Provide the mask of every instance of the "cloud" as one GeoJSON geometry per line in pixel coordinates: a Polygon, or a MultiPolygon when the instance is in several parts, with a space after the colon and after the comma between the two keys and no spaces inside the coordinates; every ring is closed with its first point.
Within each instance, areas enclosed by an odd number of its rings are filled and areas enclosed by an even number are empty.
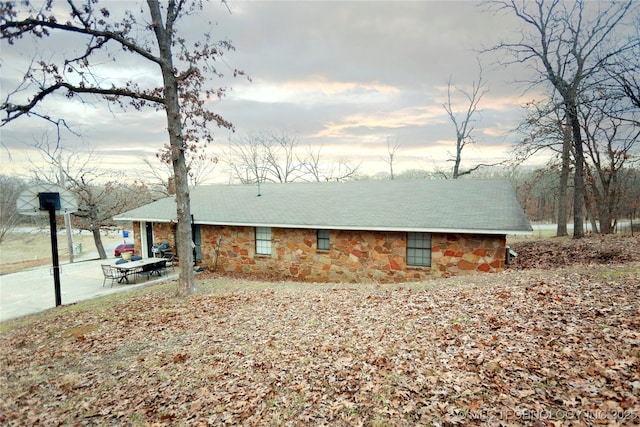
{"type": "MultiPolygon", "coordinates": [[[[427,163],[444,162],[454,130],[442,107],[448,80],[461,87],[471,85],[478,77],[478,49],[496,43],[499,38],[518,29],[517,21],[488,13],[480,1],[377,1],[355,2],[310,1],[228,1],[226,6],[217,2],[206,3],[202,12],[188,17],[177,26],[188,42],[202,39],[202,34],[207,33],[214,39],[229,39],[236,47],[214,65],[224,76],[212,84],[230,88],[225,98],[209,103],[215,111],[234,124],[236,133],[215,129],[218,147],[222,149],[228,142],[256,132],[286,130],[296,133],[304,144],[322,148],[328,155],[367,162],[362,168],[371,174],[386,166],[379,159],[385,156],[387,139],[398,140],[401,145],[398,156],[406,168],[424,167],[427,163]],[[232,77],[235,68],[245,70],[253,81],[232,77]]],[[[90,141],[98,153],[108,159],[107,164],[135,168],[135,153],[151,157],[167,142],[166,123],[163,111],[128,109],[124,111],[99,99],[84,97],[85,103],[70,101],[61,96],[43,103],[43,111],[52,116],[64,117],[80,137],[66,133],[63,138],[90,141]]],[[[522,70],[502,70],[493,68],[494,56],[481,56],[489,91],[481,102],[476,131],[489,157],[498,147],[507,148],[518,119],[521,90],[509,84],[522,75],[522,70]]],[[[0,95],[3,99],[19,82],[35,51],[53,58],[68,52],[82,52],[82,44],[74,34],[11,45],[2,42],[3,57],[0,95]]],[[[161,85],[161,79],[156,65],[143,62],[130,53],[119,51],[114,46],[109,52],[117,61],[103,55],[95,70],[105,84],[133,79],[146,85],[161,85]]],[[[35,118],[25,118],[2,128],[2,143],[14,152],[53,129],[35,118]]],[[[125,4],[136,12],[145,5],[105,2],[117,14],[123,12],[117,7],[125,4]]],[[[148,22],[149,16],[140,16],[140,23],[148,22]]]]}
{"type": "Polygon", "coordinates": [[[356,104],[385,102],[391,97],[399,93],[399,89],[389,85],[385,85],[374,82],[348,82],[330,81],[324,77],[317,77],[311,76],[307,79],[302,80],[271,82],[256,82],[250,86],[243,87],[239,90],[234,91],[234,99],[252,101],[269,104],[271,103],[288,102],[303,106],[307,105],[338,104],[356,104]]]}
{"type": "Polygon", "coordinates": [[[359,129],[365,129],[370,131],[376,129],[388,133],[394,133],[400,129],[411,126],[425,126],[426,124],[443,123],[443,118],[442,111],[432,106],[416,106],[404,108],[398,110],[384,111],[364,112],[358,113],[341,118],[339,122],[326,123],[324,129],[315,135],[317,137],[342,137],[355,132],[359,129]]]}

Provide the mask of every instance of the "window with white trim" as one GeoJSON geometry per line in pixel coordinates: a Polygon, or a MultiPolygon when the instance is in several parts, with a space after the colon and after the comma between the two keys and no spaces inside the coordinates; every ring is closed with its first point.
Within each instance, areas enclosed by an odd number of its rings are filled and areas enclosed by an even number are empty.
{"type": "Polygon", "coordinates": [[[256,254],[265,255],[271,255],[271,227],[256,227],[255,232],[256,254]]]}
{"type": "Polygon", "coordinates": [[[407,235],[407,265],[412,266],[422,266],[427,267],[431,266],[431,233],[421,233],[409,232],[407,235]]]}
{"type": "Polygon", "coordinates": [[[330,235],[329,230],[323,230],[319,229],[318,231],[317,229],[317,250],[329,251],[330,247],[330,235]]]}

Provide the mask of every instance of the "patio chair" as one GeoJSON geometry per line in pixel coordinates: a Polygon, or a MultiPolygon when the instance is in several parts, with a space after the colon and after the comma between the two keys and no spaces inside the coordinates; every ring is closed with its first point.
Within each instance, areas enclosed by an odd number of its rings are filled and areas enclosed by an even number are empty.
{"type": "Polygon", "coordinates": [[[156,268],[154,264],[147,264],[140,268],[135,271],[135,275],[140,276],[146,276],[146,280],[150,279],[153,274],[156,270],[156,268]]]}
{"type": "Polygon", "coordinates": [[[104,277],[102,286],[104,287],[107,279],[111,279],[111,287],[113,287],[113,283],[117,280],[119,280],[123,277],[123,273],[119,270],[110,265],[101,265],[104,277]]]}
{"type": "Polygon", "coordinates": [[[155,264],[154,265],[154,273],[156,273],[159,277],[163,275],[163,274],[167,274],[167,263],[166,261],[162,261],[155,264]]]}
{"type": "Polygon", "coordinates": [[[171,268],[173,272],[174,270],[175,272],[175,253],[171,252],[165,252],[165,257],[167,260],[165,264],[165,272],[169,268],[171,268]]]}

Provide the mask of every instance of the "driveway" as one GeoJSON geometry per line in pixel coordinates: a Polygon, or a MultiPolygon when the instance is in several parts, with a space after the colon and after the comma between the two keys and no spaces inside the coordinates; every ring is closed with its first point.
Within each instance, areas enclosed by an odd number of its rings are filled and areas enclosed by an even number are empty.
{"type": "MultiPolygon", "coordinates": [[[[55,298],[54,281],[51,265],[0,276],[0,321],[3,321],[46,310],[55,307],[55,298]]],[[[103,276],[100,264],[112,264],[116,259],[99,260],[93,259],[61,264],[60,275],[61,300],[63,305],[117,292],[121,292],[146,286],[163,281],[172,280],[178,277],[178,272],[169,270],[168,275],[155,280],[149,280],[136,284],[124,284],[114,283],[112,288],[109,279],[103,288],[103,276]]]]}

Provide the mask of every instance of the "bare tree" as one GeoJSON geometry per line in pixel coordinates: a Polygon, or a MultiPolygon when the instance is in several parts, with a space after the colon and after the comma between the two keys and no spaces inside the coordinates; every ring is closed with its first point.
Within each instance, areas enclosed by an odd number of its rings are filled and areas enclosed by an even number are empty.
{"type": "Polygon", "coordinates": [[[323,181],[333,181],[338,182],[354,180],[358,178],[361,163],[356,164],[351,162],[350,160],[340,159],[335,163],[331,163],[323,172],[323,181]]]}
{"type": "Polygon", "coordinates": [[[264,145],[261,138],[257,137],[246,137],[235,143],[230,146],[230,155],[229,166],[233,178],[239,180],[242,184],[267,182],[267,172],[269,168],[264,151],[264,145]]]}
{"type": "MultiPolygon", "coordinates": [[[[190,201],[188,185],[188,172],[185,153],[213,141],[213,135],[208,125],[231,129],[232,124],[208,109],[207,99],[223,97],[225,88],[215,88],[209,83],[210,78],[222,76],[214,62],[226,51],[233,50],[229,41],[213,42],[208,32],[191,44],[182,35],[177,25],[181,20],[197,15],[204,5],[198,0],[170,1],[161,5],[160,0],[146,0],[146,13],[143,7],[121,10],[111,2],[100,8],[97,0],[77,3],[73,0],[65,2],[50,1],[38,6],[31,3],[4,2],[0,8],[0,27],[2,39],[14,46],[27,36],[39,39],[61,35],[68,37],[59,46],[60,54],[35,59],[21,84],[2,101],[1,110],[7,115],[2,120],[3,126],[21,117],[37,115],[49,117],[42,107],[44,100],[58,93],[64,93],[67,98],[83,100],[83,96],[96,95],[124,108],[126,103],[139,110],[148,106],[165,112],[169,141],[166,145],[166,158],[173,166],[176,186],[177,230],[177,248],[180,258],[180,278],[177,290],[178,295],[188,295],[194,287],[190,201]],[[115,62],[133,57],[142,62],[156,68],[157,76],[162,78],[162,85],[157,87],[147,74],[144,78],[123,82],[100,74],[100,66],[106,57],[115,62]]],[[[235,69],[234,75],[243,74],[235,69]]]]}
{"type": "MultiPolygon", "coordinates": [[[[587,189],[586,200],[587,206],[592,207],[589,218],[598,219],[601,233],[609,234],[614,232],[617,219],[617,212],[622,195],[627,189],[621,186],[622,182],[620,176],[627,163],[633,159],[633,150],[640,134],[640,128],[636,128],[630,121],[622,118],[614,117],[610,114],[615,108],[609,104],[617,104],[618,100],[607,96],[596,102],[581,105],[580,117],[585,137],[586,156],[585,165],[587,189]]],[[[598,230],[595,226],[591,226],[594,231],[598,230]]]]}
{"type": "MultiPolygon", "coordinates": [[[[611,75],[619,85],[619,88],[629,100],[636,108],[640,108],[640,64],[636,64],[623,71],[612,71],[611,75]]],[[[628,64],[632,64],[630,61],[628,64]]]]}
{"type": "Polygon", "coordinates": [[[396,153],[400,147],[400,144],[397,137],[395,143],[392,147],[391,145],[389,137],[387,137],[387,152],[388,156],[382,159],[389,165],[390,171],[390,179],[394,181],[394,171],[393,167],[396,153]]]}
{"type": "Polygon", "coordinates": [[[636,163],[636,168],[626,168],[620,175],[621,186],[626,190],[621,195],[618,211],[619,217],[629,219],[630,221],[630,231],[632,235],[637,227],[638,223],[634,222],[640,212],[640,169],[636,163]]]}
{"type": "Polygon", "coordinates": [[[146,158],[140,157],[139,161],[146,166],[143,171],[139,171],[150,185],[150,189],[156,195],[155,199],[166,197],[174,193],[173,169],[171,165],[164,162],[153,162],[146,158]]]}
{"type": "Polygon", "coordinates": [[[288,183],[298,181],[342,181],[354,178],[358,173],[359,165],[355,165],[347,160],[339,160],[337,164],[326,164],[321,161],[321,149],[314,149],[309,146],[302,148],[297,137],[284,131],[279,134],[271,133],[263,133],[242,138],[229,146],[228,162],[232,179],[245,184],[269,182],[276,183],[288,183]]]}
{"type": "Polygon", "coordinates": [[[635,33],[632,37],[635,39],[636,43],[628,50],[624,52],[618,57],[608,63],[605,68],[605,71],[611,79],[612,83],[608,87],[609,92],[612,92],[613,96],[626,98],[634,108],[640,109],[640,16],[636,18],[635,33]]]}
{"type": "Polygon", "coordinates": [[[530,83],[536,85],[547,82],[560,95],[567,120],[571,127],[574,162],[574,206],[573,219],[574,225],[573,238],[579,238],[584,235],[582,209],[584,197],[584,162],[583,139],[579,118],[580,95],[591,85],[597,84],[595,77],[612,58],[625,52],[632,48],[633,43],[615,40],[615,29],[622,25],[623,20],[632,7],[631,0],[621,3],[610,3],[608,7],[597,10],[591,8],[587,11],[585,1],[566,2],[561,0],[536,0],[528,2],[520,2],[513,0],[506,0],[493,2],[497,9],[515,15],[525,26],[517,42],[502,42],[493,49],[507,51],[509,59],[506,64],[517,63],[529,65],[536,75],[536,79],[530,83]]]}
{"type": "Polygon", "coordinates": [[[324,180],[323,175],[321,159],[321,148],[314,150],[311,146],[307,147],[306,157],[307,161],[304,163],[303,167],[306,173],[310,176],[312,181],[320,182],[324,180]]]}
{"type": "Polygon", "coordinates": [[[561,171],[559,176],[558,191],[557,227],[556,236],[567,236],[568,204],[567,194],[571,165],[571,127],[566,121],[564,110],[556,101],[552,95],[546,103],[534,102],[527,103],[527,116],[523,123],[519,126],[519,130],[527,135],[516,145],[516,157],[521,162],[543,150],[549,150],[553,152],[555,157],[551,159],[552,165],[556,160],[556,156],[561,159],[561,171]]]}
{"type": "MultiPolygon", "coordinates": [[[[175,193],[175,182],[172,165],[164,161],[152,162],[147,158],[140,158],[140,160],[147,168],[142,172],[147,179],[151,184],[153,191],[157,192],[159,196],[164,197],[175,193]]],[[[214,172],[219,161],[217,156],[201,152],[194,155],[191,153],[186,153],[188,177],[188,181],[190,188],[204,184],[211,176],[214,172]]]]}
{"type": "Polygon", "coordinates": [[[21,192],[27,188],[27,183],[23,180],[19,178],[5,175],[0,175],[0,244],[4,241],[6,236],[14,229],[18,223],[20,216],[17,210],[17,199],[21,192]]]}
{"type": "Polygon", "coordinates": [[[305,178],[318,182],[323,182],[334,181],[338,182],[351,180],[357,178],[361,164],[353,164],[350,160],[341,159],[336,163],[326,163],[322,161],[321,152],[320,148],[314,150],[311,146],[308,146],[304,157],[304,161],[301,163],[303,168],[306,173],[305,178]]]}
{"type": "Polygon", "coordinates": [[[296,154],[299,150],[297,137],[289,135],[286,131],[280,134],[270,133],[262,133],[242,138],[231,147],[232,154],[231,167],[236,178],[244,183],[256,183],[264,182],[287,183],[302,179],[306,173],[304,165],[305,161],[300,159],[296,154]]]}
{"type": "Polygon", "coordinates": [[[443,103],[443,106],[455,128],[456,136],[456,140],[455,155],[447,161],[454,162],[451,178],[456,179],[460,176],[470,174],[482,167],[487,166],[494,166],[497,164],[478,164],[466,170],[461,170],[462,154],[465,147],[476,142],[473,133],[475,129],[475,116],[479,113],[478,106],[483,97],[487,92],[486,87],[482,77],[482,68],[480,67],[478,81],[473,83],[470,91],[458,88],[457,92],[462,95],[466,100],[463,108],[457,107],[452,99],[452,80],[450,79],[447,85],[447,102],[443,103]]]}
{"type": "Polygon", "coordinates": [[[218,156],[202,153],[194,157],[189,158],[187,167],[188,173],[188,177],[190,186],[199,186],[205,184],[207,180],[209,180],[214,172],[219,162],[218,156]]]}
{"type": "Polygon", "coordinates": [[[301,179],[305,174],[303,165],[305,161],[300,159],[295,155],[299,144],[297,136],[291,136],[284,131],[281,135],[272,134],[266,137],[259,138],[259,143],[262,148],[262,153],[264,157],[264,162],[266,166],[265,177],[268,181],[282,183],[292,182],[301,179]]]}
{"type": "Polygon", "coordinates": [[[151,201],[150,193],[145,185],[134,180],[127,181],[125,186],[122,173],[99,169],[97,159],[92,150],[83,151],[75,149],[67,150],[58,143],[52,146],[45,139],[34,146],[39,152],[47,167],[42,167],[40,162],[32,168],[33,181],[60,185],[70,191],[75,197],[78,203],[78,210],[73,214],[74,226],[82,230],[86,230],[92,233],[94,243],[100,259],[106,259],[107,255],[102,242],[100,230],[105,226],[113,224],[113,216],[142,205],[151,201]]]}

